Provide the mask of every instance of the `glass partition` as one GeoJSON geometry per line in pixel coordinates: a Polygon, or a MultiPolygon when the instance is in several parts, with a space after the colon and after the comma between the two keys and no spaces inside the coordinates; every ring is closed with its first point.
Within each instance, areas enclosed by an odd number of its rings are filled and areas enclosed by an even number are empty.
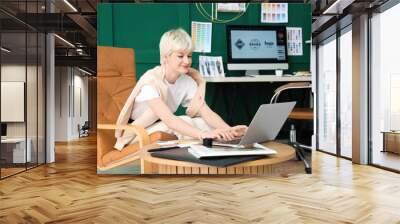
{"type": "Polygon", "coordinates": [[[371,119],[372,123],[371,128],[372,152],[371,159],[372,164],[400,171],[400,105],[398,97],[400,94],[400,65],[398,61],[400,46],[398,43],[398,29],[395,28],[400,20],[400,3],[380,14],[374,15],[371,20],[372,28],[372,53],[371,96],[371,119]]]}
{"type": "Polygon", "coordinates": [[[333,36],[319,46],[318,49],[318,88],[317,92],[318,102],[317,126],[318,130],[317,149],[331,153],[336,154],[336,83],[336,36],[333,36]]]}
{"type": "MultiPolygon", "coordinates": [[[[2,137],[0,147],[0,178],[4,178],[11,175],[21,172],[45,162],[45,69],[45,62],[46,58],[45,45],[46,44],[45,35],[29,25],[22,22],[11,15],[0,10],[0,38],[1,54],[0,61],[1,71],[0,75],[1,87],[1,121],[2,137]]],[[[19,17],[26,15],[22,12],[34,13],[39,12],[39,2],[45,3],[42,1],[19,1],[18,4],[19,17]]],[[[5,2],[1,2],[0,7],[4,6],[5,2]]]]}
{"type": "Polygon", "coordinates": [[[342,157],[352,158],[352,34],[351,25],[345,29],[340,37],[340,153],[342,157]]]}
{"type": "Polygon", "coordinates": [[[1,169],[1,176],[4,177],[26,170],[26,162],[30,162],[31,154],[26,139],[27,130],[26,121],[26,91],[27,87],[26,83],[27,71],[26,60],[27,62],[27,42],[25,30],[9,31],[2,29],[1,38],[1,107],[1,123],[6,126],[6,131],[2,134],[1,147],[1,158],[2,164],[1,169]]]}

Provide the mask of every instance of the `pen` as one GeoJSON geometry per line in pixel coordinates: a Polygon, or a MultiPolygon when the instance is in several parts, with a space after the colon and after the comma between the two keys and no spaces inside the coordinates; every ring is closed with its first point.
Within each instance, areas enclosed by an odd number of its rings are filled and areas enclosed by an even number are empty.
{"type": "Polygon", "coordinates": [[[148,150],[148,152],[152,152],[163,151],[173,149],[180,148],[177,146],[173,146],[169,147],[164,147],[152,149],[148,150]]]}

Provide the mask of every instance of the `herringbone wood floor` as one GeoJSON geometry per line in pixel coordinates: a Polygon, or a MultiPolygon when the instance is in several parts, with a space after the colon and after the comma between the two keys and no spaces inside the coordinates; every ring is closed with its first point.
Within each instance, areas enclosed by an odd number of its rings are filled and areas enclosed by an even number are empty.
{"type": "Polygon", "coordinates": [[[313,156],[313,175],[298,174],[287,177],[254,177],[249,176],[221,177],[194,176],[185,177],[100,176],[96,174],[96,146],[94,138],[86,138],[80,141],[57,145],[57,163],[40,167],[7,179],[0,181],[0,223],[172,223],[380,223],[400,223],[400,175],[366,166],[353,165],[348,161],[317,152],[313,156]]]}

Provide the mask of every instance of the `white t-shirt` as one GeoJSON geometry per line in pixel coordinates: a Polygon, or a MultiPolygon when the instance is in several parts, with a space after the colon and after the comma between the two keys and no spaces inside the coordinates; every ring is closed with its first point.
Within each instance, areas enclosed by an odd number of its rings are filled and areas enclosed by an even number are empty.
{"type": "MultiPolygon", "coordinates": [[[[164,82],[168,87],[167,95],[166,100],[166,104],[173,113],[178,109],[179,105],[181,105],[186,108],[194,96],[196,92],[197,88],[197,84],[192,78],[187,75],[181,75],[174,84],[170,84],[167,80],[164,79],[164,82]]],[[[150,85],[144,85],[139,93],[136,97],[132,112],[131,119],[135,120],[141,115],[149,108],[146,101],[156,98],[160,97],[160,94],[157,89],[150,85]]]]}

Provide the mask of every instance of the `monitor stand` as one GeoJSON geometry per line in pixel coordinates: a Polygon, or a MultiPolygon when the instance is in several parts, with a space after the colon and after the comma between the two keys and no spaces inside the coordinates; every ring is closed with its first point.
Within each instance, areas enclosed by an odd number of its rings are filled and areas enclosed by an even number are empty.
{"type": "Polygon", "coordinates": [[[246,70],[245,72],[245,76],[256,76],[260,75],[259,70],[246,70]]]}

